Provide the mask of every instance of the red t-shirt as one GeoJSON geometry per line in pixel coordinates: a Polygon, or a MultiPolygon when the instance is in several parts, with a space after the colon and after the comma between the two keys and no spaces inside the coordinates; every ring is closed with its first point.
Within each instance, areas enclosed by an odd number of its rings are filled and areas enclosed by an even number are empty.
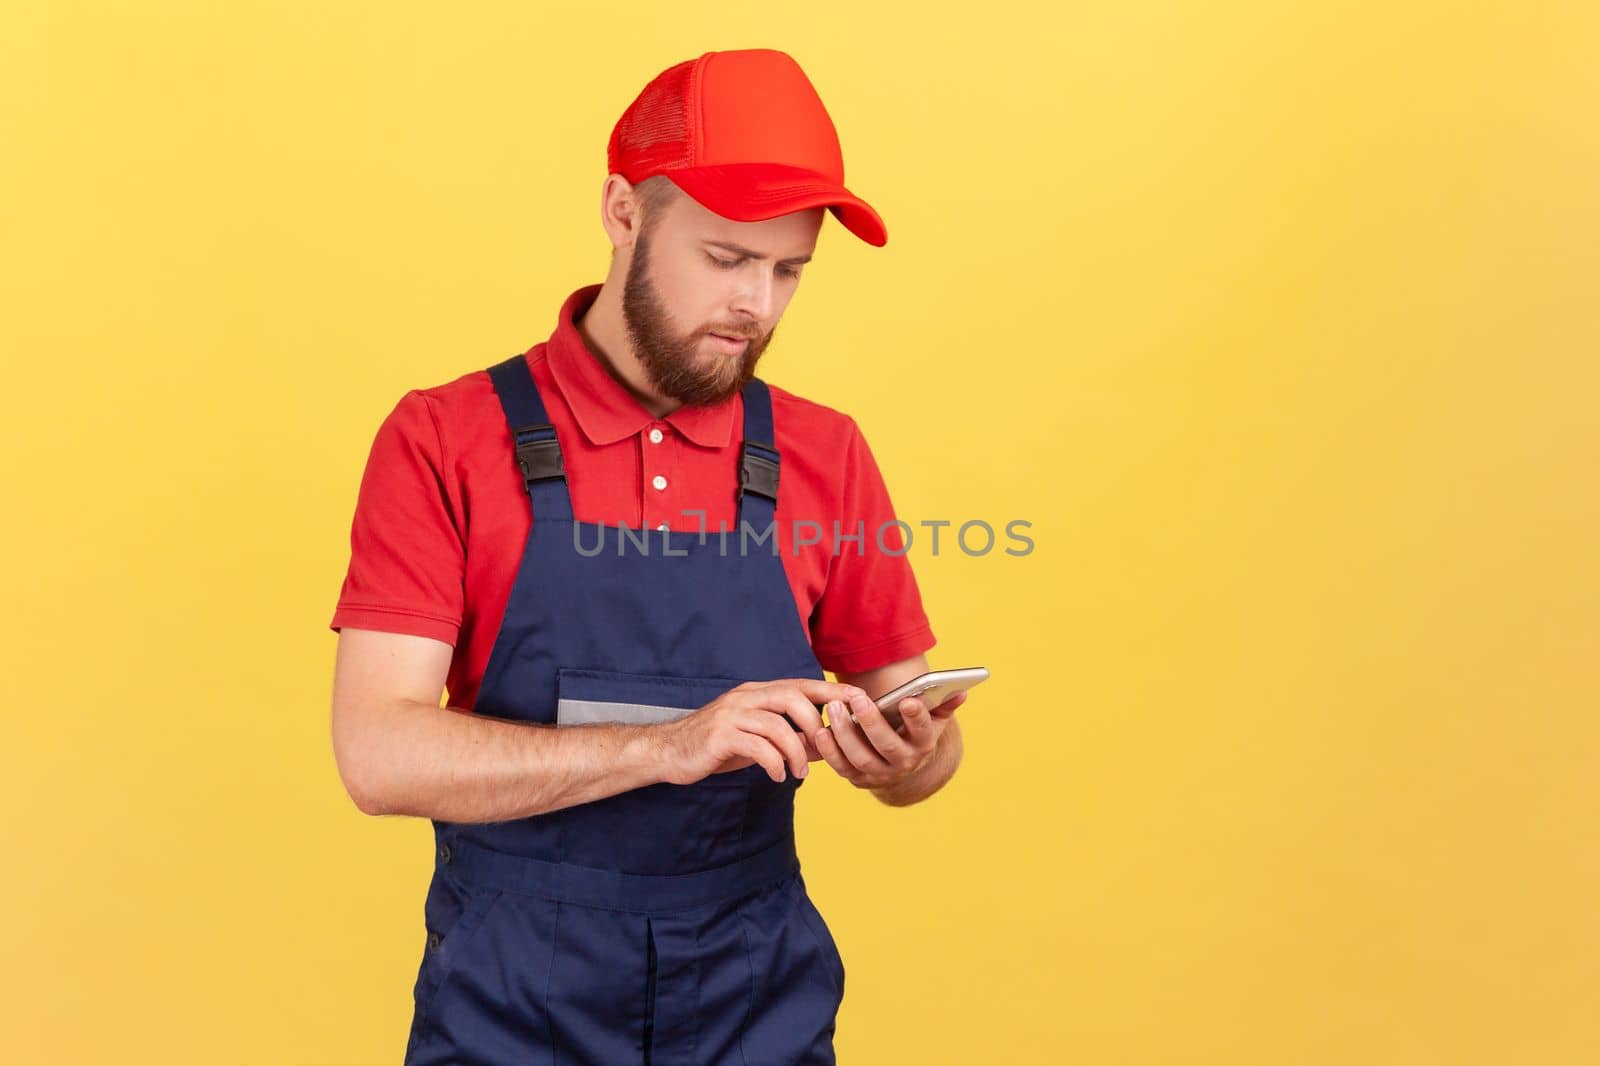
{"type": "MultiPolygon", "coordinates": [[[[486,366],[436,387],[406,392],[379,428],[368,456],[352,524],[350,563],[330,626],[372,629],[431,637],[455,646],[447,681],[450,706],[471,710],[507,603],[531,520],[531,505],[486,366]]],[[[834,673],[867,671],[927,651],[936,641],[925,612],[888,493],[867,443],[851,417],[768,384],[782,472],[776,519],[778,550],[800,617],[821,667],[834,673]]],[[[561,446],[576,520],[642,528],[702,529],[702,518],[680,510],[704,510],[704,529],[729,529],[728,551],[737,551],[739,524],[735,500],[743,414],[742,394],[713,406],[685,406],[656,419],[596,359],[573,322],[600,292],[598,284],[577,289],[562,304],[554,334],[525,353],[561,446]]],[[[752,541],[748,551],[771,554],[771,544],[752,541]]]]}

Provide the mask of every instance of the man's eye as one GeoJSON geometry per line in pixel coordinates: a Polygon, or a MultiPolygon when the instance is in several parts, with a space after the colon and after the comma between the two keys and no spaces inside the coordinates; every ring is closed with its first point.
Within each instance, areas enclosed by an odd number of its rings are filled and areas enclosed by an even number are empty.
{"type": "MultiPolygon", "coordinates": [[[[707,254],[707,258],[720,269],[729,270],[738,267],[744,261],[740,259],[726,260],[707,254]]],[[[778,272],[781,276],[790,279],[799,279],[801,272],[798,268],[780,268],[778,272]]]]}

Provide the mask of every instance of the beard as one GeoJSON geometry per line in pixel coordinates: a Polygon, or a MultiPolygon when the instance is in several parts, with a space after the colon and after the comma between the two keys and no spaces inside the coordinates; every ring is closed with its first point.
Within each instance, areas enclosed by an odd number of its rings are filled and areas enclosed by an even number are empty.
{"type": "Polygon", "coordinates": [[[642,231],[635,243],[624,285],[622,304],[625,326],[636,356],[655,390],[686,405],[712,405],[731,398],[754,377],[755,369],[776,330],[759,337],[752,335],[752,326],[702,328],[685,335],[677,334],[648,274],[649,234],[642,231]],[[702,339],[711,331],[748,341],[744,351],[738,355],[707,354],[702,347],[702,339]]]}

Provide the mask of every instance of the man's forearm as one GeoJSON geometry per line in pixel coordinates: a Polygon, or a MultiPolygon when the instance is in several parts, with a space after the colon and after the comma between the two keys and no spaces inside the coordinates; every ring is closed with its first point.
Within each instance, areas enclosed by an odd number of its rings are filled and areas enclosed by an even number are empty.
{"type": "Polygon", "coordinates": [[[606,723],[559,727],[506,720],[418,703],[372,708],[364,742],[361,788],[351,792],[364,813],[411,815],[445,821],[473,823],[512,820],[599,799],[662,780],[656,726],[606,723]]]}
{"type": "Polygon", "coordinates": [[[873,789],[874,796],[889,806],[906,806],[922,801],[944,786],[957,770],[963,753],[963,743],[958,722],[952,719],[925,763],[912,774],[893,785],[873,789]]]}

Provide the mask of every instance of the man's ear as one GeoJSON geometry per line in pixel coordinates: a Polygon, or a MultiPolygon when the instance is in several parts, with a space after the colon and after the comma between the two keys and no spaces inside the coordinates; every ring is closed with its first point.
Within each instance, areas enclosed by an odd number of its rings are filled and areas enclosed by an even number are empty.
{"type": "Polygon", "coordinates": [[[640,220],[640,210],[639,197],[633,188],[621,174],[609,174],[603,183],[601,199],[601,212],[602,224],[611,242],[614,255],[618,248],[632,244],[637,238],[640,220]]]}

